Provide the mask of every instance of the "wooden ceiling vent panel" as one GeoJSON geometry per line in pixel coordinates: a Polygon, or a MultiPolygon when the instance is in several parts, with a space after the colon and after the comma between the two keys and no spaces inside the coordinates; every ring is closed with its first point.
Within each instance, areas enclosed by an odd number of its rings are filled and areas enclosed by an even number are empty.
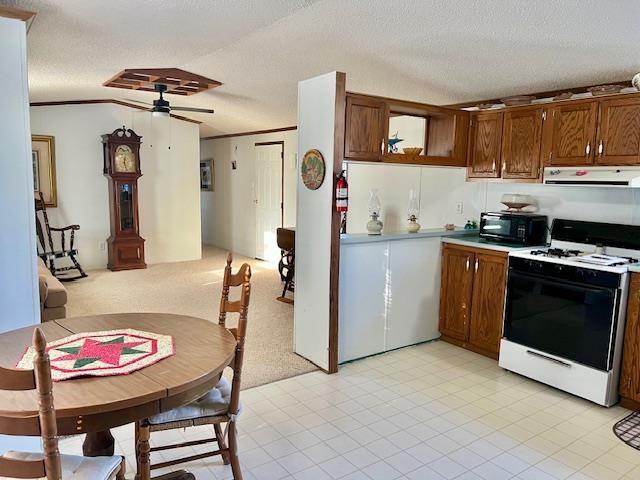
{"type": "Polygon", "coordinates": [[[176,68],[159,68],[155,69],[125,69],[110,79],[103,83],[104,86],[123,89],[147,91],[155,92],[155,85],[160,84],[167,85],[167,90],[163,93],[188,96],[220,86],[223,83],[199,75],[176,68]]]}

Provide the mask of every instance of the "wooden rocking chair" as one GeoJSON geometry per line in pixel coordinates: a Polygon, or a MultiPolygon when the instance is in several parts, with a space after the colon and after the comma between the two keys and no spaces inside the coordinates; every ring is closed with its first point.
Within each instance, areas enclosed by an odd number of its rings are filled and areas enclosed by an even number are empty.
{"type": "Polygon", "coordinates": [[[80,229],[80,225],[71,225],[61,228],[50,227],[44,199],[42,192],[36,192],[35,205],[36,231],[38,239],[38,255],[45,263],[53,275],[62,281],[72,281],[87,276],[76,258],[78,251],[74,248],[75,232],[80,229]],[[69,258],[73,265],[62,267],[57,267],[54,261],[65,257],[69,258]],[[60,249],[55,249],[52,236],[52,232],[60,233],[60,249]],[[66,231],[70,231],[69,247],[67,249],[66,235],[66,231]],[[73,275],[66,274],[74,270],[79,273],[73,275]]]}

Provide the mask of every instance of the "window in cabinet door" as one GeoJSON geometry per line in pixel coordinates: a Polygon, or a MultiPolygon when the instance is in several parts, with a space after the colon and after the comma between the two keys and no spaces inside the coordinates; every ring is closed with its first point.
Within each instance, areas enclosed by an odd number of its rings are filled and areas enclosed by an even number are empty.
{"type": "Polygon", "coordinates": [[[389,136],[387,153],[398,153],[402,154],[404,148],[422,148],[421,154],[425,154],[426,138],[426,132],[428,123],[426,117],[415,116],[398,113],[390,112],[388,132],[389,136]],[[393,141],[398,139],[397,143],[393,141]]]}

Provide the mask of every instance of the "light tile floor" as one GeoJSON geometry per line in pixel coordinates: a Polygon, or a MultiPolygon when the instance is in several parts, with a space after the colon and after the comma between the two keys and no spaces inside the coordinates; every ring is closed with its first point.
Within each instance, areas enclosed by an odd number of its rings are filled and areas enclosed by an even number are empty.
{"type": "MultiPolygon", "coordinates": [[[[589,480],[640,480],[640,452],[623,444],[612,433],[613,423],[630,412],[620,407],[604,408],[499,368],[496,362],[440,341],[407,348],[344,365],[336,376],[315,372],[248,390],[241,395],[246,409],[240,419],[240,457],[245,480],[277,480],[394,480],[487,479],[549,480],[554,479],[589,480]]],[[[226,480],[231,478],[230,468],[223,465],[218,457],[185,465],[200,480],[226,480]]],[[[152,434],[152,444],[189,440],[211,434],[207,427],[152,434]]],[[[114,430],[119,453],[128,456],[128,479],[133,477],[133,427],[125,426],[114,430]]],[[[82,437],[62,440],[60,447],[63,453],[80,453],[82,437]]],[[[179,452],[156,453],[155,461],[168,460],[179,452]]],[[[189,451],[201,452],[206,447],[189,451]]]]}

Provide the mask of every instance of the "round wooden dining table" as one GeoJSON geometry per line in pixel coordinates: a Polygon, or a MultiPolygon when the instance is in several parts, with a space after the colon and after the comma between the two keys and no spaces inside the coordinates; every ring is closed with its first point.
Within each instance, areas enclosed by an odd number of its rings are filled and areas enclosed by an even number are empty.
{"type": "MultiPolygon", "coordinates": [[[[226,328],[204,319],[180,315],[153,313],[123,313],[61,319],[38,325],[49,342],[78,333],[123,329],[127,328],[173,336],[175,355],[140,370],[122,376],[76,378],[53,383],[53,394],[59,435],[86,434],[82,452],[87,456],[114,455],[114,439],[109,429],[131,423],[186,404],[200,397],[216,385],[223,370],[234,358],[236,339],[226,328]]],[[[0,433],[38,437],[38,404],[36,391],[0,391],[0,433]]],[[[13,369],[31,342],[34,326],[0,334],[0,365],[13,369]]],[[[176,472],[176,476],[162,476],[163,479],[184,478],[184,472],[176,472]]]]}

